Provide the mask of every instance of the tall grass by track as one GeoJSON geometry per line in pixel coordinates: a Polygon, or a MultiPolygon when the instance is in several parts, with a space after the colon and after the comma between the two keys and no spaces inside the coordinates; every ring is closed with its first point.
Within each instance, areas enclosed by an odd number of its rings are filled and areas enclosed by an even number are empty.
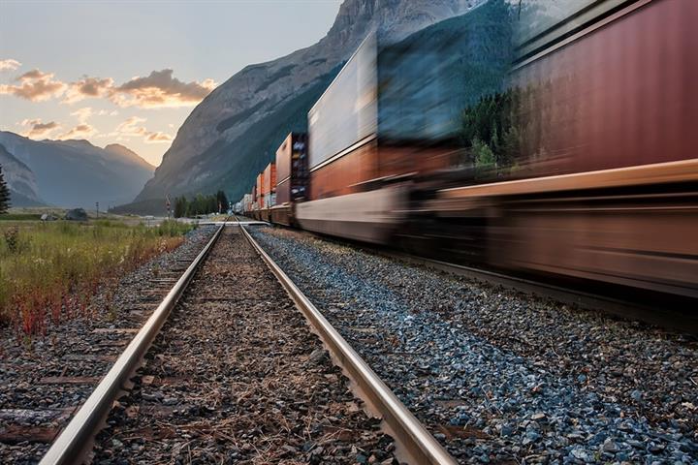
{"type": "Polygon", "coordinates": [[[45,333],[49,323],[59,324],[62,319],[87,315],[87,308],[100,287],[107,294],[106,302],[110,302],[120,277],[133,270],[158,254],[173,250],[183,242],[183,236],[193,226],[167,220],[157,227],[130,226],[115,221],[101,220],[88,223],[55,222],[45,223],[0,223],[0,326],[15,325],[20,332],[28,336],[45,333]]]}

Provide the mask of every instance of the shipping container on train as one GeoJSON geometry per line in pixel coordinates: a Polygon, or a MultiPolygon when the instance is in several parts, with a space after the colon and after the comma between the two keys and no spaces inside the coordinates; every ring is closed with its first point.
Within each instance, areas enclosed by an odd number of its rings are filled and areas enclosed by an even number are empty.
{"type": "Polygon", "coordinates": [[[262,173],[263,177],[263,194],[266,198],[264,204],[265,204],[265,208],[269,208],[275,204],[272,196],[276,193],[277,176],[276,171],[276,163],[271,163],[267,165],[262,173]]]}
{"type": "Polygon", "coordinates": [[[264,178],[263,172],[258,174],[256,184],[256,195],[257,205],[259,209],[264,208],[264,195],[265,191],[264,178]]]}
{"type": "Polygon", "coordinates": [[[380,44],[380,38],[368,37],[308,114],[308,196],[292,203],[297,223],[305,230],[404,248],[448,261],[472,263],[583,287],[627,294],[630,287],[639,297],[663,301],[698,297],[698,141],[698,100],[693,84],[698,81],[698,29],[694,27],[698,2],[675,0],[571,0],[567,2],[526,1],[490,1],[460,17],[439,23],[395,44],[380,44]]]}
{"type": "Polygon", "coordinates": [[[262,192],[259,204],[259,219],[265,221],[271,221],[271,207],[275,206],[276,186],[277,181],[276,172],[276,167],[275,163],[269,163],[258,177],[261,178],[261,186],[262,192]]]}
{"type": "Polygon", "coordinates": [[[258,195],[258,190],[259,176],[258,176],[255,183],[252,187],[252,190],[250,194],[250,198],[251,202],[249,206],[249,216],[253,218],[257,218],[256,213],[259,209],[258,200],[259,196],[258,195]]]}
{"type": "Polygon", "coordinates": [[[252,194],[245,194],[242,199],[241,201],[242,205],[242,209],[240,213],[245,214],[250,214],[252,210],[252,206],[253,202],[252,194]]]}
{"type": "MultiPolygon", "coordinates": [[[[509,89],[493,98],[503,104],[496,110],[500,144],[481,134],[472,134],[488,146],[493,164],[481,166],[475,184],[441,190],[433,199],[418,206],[438,219],[432,229],[413,232],[420,237],[438,236],[452,258],[454,249],[466,254],[474,251],[453,244],[476,243],[484,261],[497,267],[635,287],[681,296],[698,297],[698,133],[698,96],[695,85],[698,80],[698,32],[694,24],[698,14],[698,2],[677,0],[545,2],[526,0],[521,4],[517,32],[517,55],[509,89]],[[509,153],[500,138],[506,133],[517,135],[509,153]]],[[[492,102],[480,102],[465,111],[477,122],[480,110],[492,102]]]]}
{"type": "Polygon", "coordinates": [[[289,226],[295,225],[293,204],[305,200],[308,181],[307,165],[308,161],[307,154],[307,135],[303,133],[290,133],[280,146],[276,153],[276,170],[277,176],[276,199],[275,205],[271,211],[272,222],[289,226]]]}
{"type": "Polygon", "coordinates": [[[299,224],[308,230],[379,243],[384,242],[404,219],[407,197],[404,181],[406,176],[449,168],[455,164],[460,153],[457,149],[461,112],[466,105],[483,95],[501,90],[511,59],[511,26],[506,3],[490,6],[486,5],[469,14],[446,22],[435,35],[430,28],[397,44],[383,44],[379,35],[369,35],[308,114],[309,136],[310,201],[298,205],[296,211],[299,224]]]}

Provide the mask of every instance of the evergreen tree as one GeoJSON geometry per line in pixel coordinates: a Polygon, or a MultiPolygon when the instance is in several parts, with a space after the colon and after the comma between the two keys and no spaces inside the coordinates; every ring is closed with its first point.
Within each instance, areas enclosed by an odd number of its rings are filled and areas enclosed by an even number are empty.
{"type": "Polygon", "coordinates": [[[518,103],[519,91],[515,89],[510,89],[505,92],[484,96],[474,105],[467,108],[463,114],[461,136],[465,146],[470,149],[471,161],[477,168],[489,168],[504,173],[516,164],[516,157],[520,155],[522,142],[520,131],[516,123],[515,113],[518,103]]]}
{"type": "Polygon", "coordinates": [[[11,204],[10,201],[10,192],[2,172],[2,166],[0,166],[0,214],[6,214],[11,204]]]}
{"type": "Polygon", "coordinates": [[[225,212],[230,207],[226,196],[223,191],[219,191],[214,195],[208,195],[198,194],[189,201],[186,196],[176,197],[174,205],[174,216],[177,218],[186,216],[191,217],[219,212],[225,212]]]}
{"type": "Polygon", "coordinates": [[[216,194],[216,203],[217,205],[216,210],[220,213],[226,213],[229,207],[229,203],[226,195],[224,191],[223,190],[219,190],[216,194]]]}
{"type": "Polygon", "coordinates": [[[188,202],[185,196],[175,198],[174,214],[175,218],[180,218],[186,216],[188,207],[188,202]]]}

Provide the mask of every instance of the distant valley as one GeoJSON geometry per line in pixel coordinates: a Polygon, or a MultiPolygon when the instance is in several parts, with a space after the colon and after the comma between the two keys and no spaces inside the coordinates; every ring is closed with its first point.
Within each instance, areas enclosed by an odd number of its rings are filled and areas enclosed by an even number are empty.
{"type": "Polygon", "coordinates": [[[101,148],[83,140],[55,141],[51,140],[35,141],[10,132],[0,131],[0,164],[12,195],[12,206],[17,207],[47,205],[68,208],[80,207],[94,209],[97,201],[100,205],[100,209],[131,202],[154,173],[155,168],[135,153],[122,145],[114,144],[101,148]]]}

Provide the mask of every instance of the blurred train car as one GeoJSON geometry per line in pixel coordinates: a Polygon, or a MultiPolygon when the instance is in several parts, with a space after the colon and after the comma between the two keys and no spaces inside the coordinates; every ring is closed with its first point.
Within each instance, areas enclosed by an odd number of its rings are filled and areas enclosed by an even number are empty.
{"type": "Polygon", "coordinates": [[[514,116],[510,127],[519,135],[516,158],[509,168],[493,174],[496,181],[439,190],[432,200],[421,203],[418,209],[431,211],[432,228],[415,234],[446,240],[448,253],[468,254],[468,247],[453,247],[463,243],[464,231],[470,231],[484,262],[503,268],[558,275],[635,287],[695,298],[698,294],[698,137],[698,98],[695,85],[698,81],[698,32],[694,26],[698,15],[698,2],[675,0],[631,1],[606,1],[578,0],[555,5],[538,1],[524,2],[517,34],[517,55],[511,85],[514,116]]]}
{"type": "Polygon", "coordinates": [[[504,76],[511,61],[508,47],[496,47],[499,41],[509,41],[496,34],[511,28],[491,20],[492,10],[488,7],[473,15],[481,21],[450,20],[437,31],[430,29],[399,43],[383,44],[379,35],[371,35],[361,45],[308,114],[309,138],[309,200],[296,206],[297,222],[306,230],[376,243],[387,243],[407,220],[410,178],[416,173],[425,174],[452,167],[458,160],[459,114],[474,94],[498,91],[502,79],[482,80],[469,86],[467,78],[477,75],[476,67],[484,60],[492,64],[488,71],[504,76]]]}
{"type": "Polygon", "coordinates": [[[241,209],[240,214],[241,214],[249,216],[249,215],[252,210],[252,205],[253,201],[252,198],[252,194],[245,194],[240,202],[242,206],[241,209]]]}
{"type": "MultiPolygon", "coordinates": [[[[303,193],[293,196],[294,135],[288,137],[277,151],[277,203],[269,218],[278,224],[295,225],[314,232],[392,246],[399,244],[423,255],[588,283],[608,283],[621,289],[639,289],[692,298],[698,297],[698,130],[698,100],[694,86],[698,81],[698,33],[693,25],[698,17],[698,1],[670,0],[569,0],[565,2],[493,0],[462,16],[438,24],[396,44],[383,44],[376,34],[367,38],[308,114],[309,135],[297,157],[305,160],[296,175],[303,193]]],[[[248,212],[259,219],[259,211],[248,212]]]]}

